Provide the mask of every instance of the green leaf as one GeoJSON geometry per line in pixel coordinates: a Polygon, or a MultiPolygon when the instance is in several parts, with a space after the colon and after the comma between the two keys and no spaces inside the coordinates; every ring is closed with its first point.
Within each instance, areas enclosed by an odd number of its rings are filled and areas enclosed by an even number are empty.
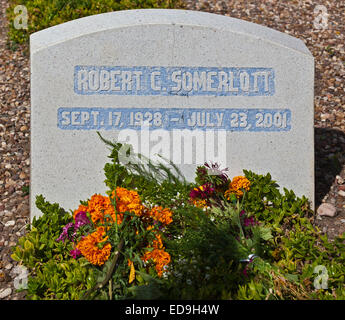
{"type": "Polygon", "coordinates": [[[286,279],[293,282],[298,283],[299,279],[298,275],[294,274],[286,274],[284,275],[286,279]]]}
{"type": "Polygon", "coordinates": [[[32,243],[28,240],[27,239],[24,243],[24,249],[27,251],[29,251],[33,249],[34,247],[32,243]]]}
{"type": "Polygon", "coordinates": [[[271,229],[267,227],[259,227],[260,235],[261,238],[266,241],[272,239],[273,237],[271,231],[271,229]]]}
{"type": "Polygon", "coordinates": [[[11,258],[14,260],[18,262],[21,261],[21,260],[16,253],[12,253],[14,254],[11,254],[11,258]]]}

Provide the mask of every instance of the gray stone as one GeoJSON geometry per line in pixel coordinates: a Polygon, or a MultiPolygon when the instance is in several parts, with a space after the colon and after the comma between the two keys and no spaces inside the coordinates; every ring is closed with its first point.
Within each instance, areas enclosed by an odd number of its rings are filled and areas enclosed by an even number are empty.
{"type": "Polygon", "coordinates": [[[15,221],[13,220],[9,220],[11,221],[7,221],[4,225],[6,227],[14,226],[15,225],[15,221]]]}
{"type": "Polygon", "coordinates": [[[3,299],[9,296],[10,294],[11,296],[12,290],[11,288],[7,288],[5,289],[0,290],[0,299],[3,299]]]}
{"type": "Polygon", "coordinates": [[[345,191],[341,190],[339,190],[338,192],[338,196],[339,195],[343,197],[345,197],[345,191]]]}
{"type": "Polygon", "coordinates": [[[336,178],[337,184],[340,185],[344,184],[345,181],[344,180],[341,176],[337,175],[336,178]]]}
{"type": "Polygon", "coordinates": [[[300,196],[305,194],[314,204],[314,109],[313,105],[314,59],[302,41],[283,33],[248,22],[219,15],[193,11],[148,9],[113,12],[82,18],[34,33],[30,38],[31,68],[31,217],[41,214],[34,205],[36,195],[43,194],[50,202],[57,202],[66,209],[75,209],[81,200],[89,198],[93,193],[105,193],[103,168],[110,151],[96,134],[97,129],[106,139],[130,142],[136,150],[155,160],[157,153],[175,162],[188,180],[193,180],[196,166],[210,160],[230,169],[230,177],[243,174],[242,170],[247,169],[263,174],[269,172],[281,187],[292,189],[300,196]],[[145,119],[151,127],[140,130],[145,119]]]}
{"type": "Polygon", "coordinates": [[[5,268],[7,270],[9,270],[14,266],[10,263],[6,265],[5,268]]]}
{"type": "Polygon", "coordinates": [[[317,210],[317,214],[321,216],[327,216],[334,217],[336,214],[336,210],[335,206],[329,203],[322,203],[317,210]]]}

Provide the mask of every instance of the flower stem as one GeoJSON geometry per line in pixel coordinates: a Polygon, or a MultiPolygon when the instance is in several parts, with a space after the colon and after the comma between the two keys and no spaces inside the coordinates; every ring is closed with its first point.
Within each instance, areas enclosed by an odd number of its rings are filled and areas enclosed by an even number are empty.
{"type": "Polygon", "coordinates": [[[83,297],[83,300],[86,300],[92,292],[103,287],[110,280],[112,275],[121,251],[124,244],[124,239],[121,239],[121,240],[115,252],[115,254],[108,272],[105,278],[102,282],[97,284],[92,288],[85,293],[83,297]]]}
{"type": "Polygon", "coordinates": [[[245,237],[243,229],[241,224],[240,215],[240,205],[239,201],[237,201],[237,205],[236,216],[237,222],[240,230],[240,234],[241,234],[243,240],[245,240],[245,237]]]}
{"type": "Polygon", "coordinates": [[[112,278],[110,278],[109,283],[109,299],[112,300],[112,278]]]}

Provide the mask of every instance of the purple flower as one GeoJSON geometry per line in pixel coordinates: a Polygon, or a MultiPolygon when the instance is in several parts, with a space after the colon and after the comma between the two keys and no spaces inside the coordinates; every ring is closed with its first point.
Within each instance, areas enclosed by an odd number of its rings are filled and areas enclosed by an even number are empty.
{"type": "Polygon", "coordinates": [[[83,225],[91,223],[87,216],[85,211],[81,211],[76,214],[75,219],[75,223],[71,222],[67,224],[63,227],[63,230],[59,237],[55,240],[57,241],[61,241],[65,242],[66,238],[70,240],[70,241],[74,241],[76,236],[76,231],[83,225]],[[70,229],[72,229],[73,227],[73,233],[71,233],[70,229]]]}
{"type": "Polygon", "coordinates": [[[255,257],[255,255],[250,255],[249,258],[249,260],[247,264],[246,264],[244,269],[243,270],[243,275],[246,277],[248,277],[248,272],[250,264],[252,263],[255,257]]]}
{"type": "Polygon", "coordinates": [[[220,165],[218,163],[214,163],[208,164],[206,161],[204,164],[207,169],[208,175],[215,175],[219,176],[223,183],[227,183],[228,179],[228,175],[224,172],[228,171],[228,168],[220,169],[220,165]]]}
{"type": "Polygon", "coordinates": [[[86,224],[90,224],[90,220],[89,220],[85,211],[80,211],[76,214],[75,219],[75,225],[74,227],[75,231],[82,226],[86,224]]]}
{"type": "Polygon", "coordinates": [[[258,223],[255,219],[254,217],[250,217],[248,218],[244,218],[244,222],[243,222],[245,227],[252,226],[254,226],[258,224],[258,223]]]}
{"type": "Polygon", "coordinates": [[[71,256],[75,259],[81,255],[81,251],[77,248],[74,249],[70,251],[71,256]]]}
{"type": "Polygon", "coordinates": [[[64,242],[66,238],[70,239],[68,233],[69,229],[73,227],[74,229],[74,225],[72,222],[67,224],[63,227],[63,230],[59,237],[59,238],[56,239],[56,241],[60,241],[64,242]]]}

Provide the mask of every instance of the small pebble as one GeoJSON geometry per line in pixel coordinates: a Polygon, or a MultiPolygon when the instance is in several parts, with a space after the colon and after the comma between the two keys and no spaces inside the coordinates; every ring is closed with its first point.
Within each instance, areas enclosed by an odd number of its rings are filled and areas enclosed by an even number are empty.
{"type": "Polygon", "coordinates": [[[15,225],[15,221],[13,220],[9,220],[11,221],[7,221],[5,224],[5,227],[14,226],[15,225]]]}
{"type": "Polygon", "coordinates": [[[8,211],[9,210],[4,210],[5,216],[8,217],[12,216],[12,212],[8,211]]]}
{"type": "Polygon", "coordinates": [[[317,210],[318,215],[323,216],[327,216],[334,217],[336,213],[336,207],[329,203],[322,203],[317,210]]]}
{"type": "Polygon", "coordinates": [[[11,288],[7,288],[0,291],[0,299],[3,299],[9,296],[10,294],[11,296],[12,290],[11,288]]]}
{"type": "Polygon", "coordinates": [[[22,171],[19,175],[20,180],[21,179],[25,179],[26,178],[26,174],[23,172],[22,171]]]}
{"type": "Polygon", "coordinates": [[[10,263],[6,265],[5,268],[7,270],[9,270],[14,266],[10,263]]]}
{"type": "Polygon", "coordinates": [[[339,190],[338,192],[338,196],[339,195],[343,197],[345,197],[345,191],[341,190],[339,190]]]}
{"type": "Polygon", "coordinates": [[[340,185],[344,184],[345,181],[344,180],[341,176],[337,175],[336,178],[337,183],[340,185]]]}

